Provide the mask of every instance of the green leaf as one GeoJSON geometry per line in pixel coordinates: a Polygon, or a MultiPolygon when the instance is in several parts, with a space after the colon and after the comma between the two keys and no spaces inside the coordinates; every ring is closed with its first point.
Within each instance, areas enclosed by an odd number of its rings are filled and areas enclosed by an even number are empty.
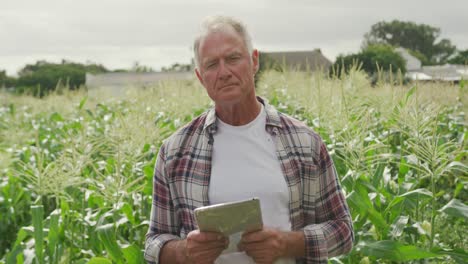
{"type": "Polygon", "coordinates": [[[347,200],[351,208],[360,212],[361,215],[368,215],[369,219],[374,225],[385,233],[388,228],[388,226],[385,220],[379,212],[375,210],[369,198],[366,190],[361,186],[357,186],[354,191],[353,191],[348,195],[347,200]]]}
{"type": "Polygon", "coordinates": [[[468,218],[468,206],[464,204],[464,203],[457,199],[453,199],[438,211],[443,212],[449,215],[457,217],[461,217],[468,218]]]}
{"type": "Polygon", "coordinates": [[[133,211],[132,206],[128,203],[124,203],[121,210],[123,211],[129,221],[134,225],[136,224],[134,214],[133,216],[133,211]]]}
{"type": "Polygon", "coordinates": [[[395,196],[390,202],[386,209],[385,208],[385,213],[390,212],[388,211],[393,211],[392,209],[397,205],[401,203],[406,198],[404,198],[400,196],[395,196]]]}
{"type": "Polygon", "coordinates": [[[386,210],[387,211],[392,209],[392,208],[400,203],[406,199],[411,200],[409,201],[415,202],[416,200],[423,201],[421,200],[426,200],[430,198],[432,198],[432,194],[429,190],[422,188],[407,192],[401,195],[395,197],[389,204],[386,210]]]}
{"type": "Polygon", "coordinates": [[[58,256],[57,247],[58,242],[59,238],[59,227],[58,222],[59,224],[59,218],[60,214],[58,210],[56,210],[50,214],[50,220],[48,238],[48,249],[49,255],[51,259],[50,263],[54,263],[58,256]]]}
{"type": "Polygon", "coordinates": [[[90,264],[112,264],[112,261],[106,258],[98,257],[94,257],[87,263],[90,264]]]}
{"type": "Polygon", "coordinates": [[[458,182],[454,191],[454,198],[458,197],[460,193],[463,189],[464,188],[464,184],[460,182],[459,183],[458,182]]]}
{"type": "Polygon", "coordinates": [[[103,197],[98,195],[94,193],[91,193],[88,199],[88,207],[103,207],[105,202],[103,197]]]}
{"type": "Polygon", "coordinates": [[[399,165],[398,181],[400,185],[404,180],[405,175],[409,172],[409,166],[408,166],[406,161],[404,157],[401,157],[399,165]]]}
{"type": "Polygon", "coordinates": [[[6,254],[6,264],[16,264],[20,263],[19,259],[23,258],[24,257],[23,252],[25,248],[24,247],[21,243],[20,245],[16,245],[10,252],[6,254]]]}
{"type": "Polygon", "coordinates": [[[24,240],[24,239],[33,234],[33,232],[32,232],[25,227],[23,227],[18,231],[17,238],[14,245],[17,246],[21,244],[24,240]]]}
{"type": "Polygon", "coordinates": [[[344,262],[343,262],[339,259],[335,257],[331,258],[330,258],[328,262],[330,264],[344,264],[344,262]]]}
{"type": "Polygon", "coordinates": [[[112,260],[118,263],[122,263],[123,259],[123,254],[118,244],[114,233],[115,229],[113,224],[108,224],[98,227],[96,230],[98,233],[100,239],[110,256],[111,256],[112,260]]]}
{"type": "Polygon", "coordinates": [[[64,199],[62,199],[60,203],[61,214],[62,218],[66,218],[68,213],[69,213],[70,209],[70,206],[68,202],[64,199]]]}
{"type": "Polygon", "coordinates": [[[59,113],[55,112],[52,115],[51,113],[50,119],[49,117],[50,121],[55,122],[63,122],[64,120],[63,118],[59,113]]]}
{"type": "Polygon", "coordinates": [[[88,98],[86,96],[80,101],[79,105],[78,109],[79,107],[79,110],[82,110],[84,105],[85,105],[86,102],[88,98]]]}
{"type": "Polygon", "coordinates": [[[151,145],[147,143],[146,143],[143,148],[142,151],[142,153],[145,153],[149,151],[151,147],[151,145]]]}
{"type": "Polygon", "coordinates": [[[44,263],[43,250],[44,245],[43,222],[44,209],[42,205],[37,205],[39,206],[31,206],[32,214],[32,219],[34,230],[35,249],[35,253],[36,261],[41,264],[44,263]]]}
{"type": "Polygon", "coordinates": [[[416,88],[418,87],[414,86],[406,93],[404,100],[400,101],[399,105],[401,106],[399,107],[403,107],[402,108],[406,106],[409,100],[413,95],[416,90],[416,88]]]}
{"type": "Polygon", "coordinates": [[[145,166],[144,165],[143,169],[145,176],[147,180],[152,181],[154,170],[153,166],[149,165],[145,166]]]}
{"type": "Polygon", "coordinates": [[[444,254],[449,256],[454,259],[457,263],[466,263],[466,261],[468,258],[468,253],[463,249],[459,248],[451,249],[434,248],[433,247],[432,252],[439,254],[444,254]]]}
{"type": "Polygon", "coordinates": [[[377,258],[395,261],[405,261],[437,257],[441,256],[439,253],[429,252],[415,246],[408,245],[404,245],[396,241],[384,240],[364,245],[362,249],[362,253],[367,256],[372,256],[377,258]]]}
{"type": "Polygon", "coordinates": [[[375,187],[379,187],[379,185],[382,181],[382,180],[384,173],[385,169],[385,165],[383,164],[379,164],[372,178],[372,185],[375,187]]]}
{"type": "Polygon", "coordinates": [[[413,200],[422,198],[427,199],[432,198],[432,193],[428,190],[424,188],[420,188],[412,191],[407,192],[399,196],[409,199],[413,200]]]}
{"type": "Polygon", "coordinates": [[[136,245],[130,245],[132,246],[124,247],[123,250],[122,250],[127,264],[137,264],[144,263],[145,261],[143,255],[143,251],[136,245]]]}
{"type": "Polygon", "coordinates": [[[107,159],[106,166],[106,171],[111,174],[112,173],[115,171],[116,162],[114,158],[111,157],[107,159]]]}

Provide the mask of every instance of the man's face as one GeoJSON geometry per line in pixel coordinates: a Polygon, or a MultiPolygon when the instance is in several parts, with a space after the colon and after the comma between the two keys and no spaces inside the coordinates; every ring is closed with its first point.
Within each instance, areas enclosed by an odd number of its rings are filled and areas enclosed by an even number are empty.
{"type": "Polygon", "coordinates": [[[199,59],[199,66],[196,72],[198,78],[207,91],[211,99],[217,104],[223,104],[227,105],[241,102],[250,95],[254,94],[254,76],[258,68],[258,51],[254,50],[253,54],[249,54],[248,50],[241,36],[231,28],[227,27],[218,31],[210,33],[201,39],[198,51],[199,59]]]}

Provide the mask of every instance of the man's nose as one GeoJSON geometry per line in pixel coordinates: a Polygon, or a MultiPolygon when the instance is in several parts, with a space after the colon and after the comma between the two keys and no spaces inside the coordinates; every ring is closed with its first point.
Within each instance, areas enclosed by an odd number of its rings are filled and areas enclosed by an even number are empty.
{"type": "Polygon", "coordinates": [[[231,77],[231,72],[228,66],[224,61],[221,61],[219,67],[218,78],[222,79],[226,79],[231,77]]]}

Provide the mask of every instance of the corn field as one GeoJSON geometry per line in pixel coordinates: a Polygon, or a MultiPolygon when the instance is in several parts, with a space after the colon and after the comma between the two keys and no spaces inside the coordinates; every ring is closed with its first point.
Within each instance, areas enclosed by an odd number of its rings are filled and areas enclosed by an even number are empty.
{"type": "MultiPolygon", "coordinates": [[[[196,81],[166,81],[152,87],[129,87],[125,98],[113,98],[97,93],[92,96],[85,90],[57,92],[42,99],[0,92],[0,263],[143,263],[143,248],[150,215],[153,168],[160,143],[182,125],[213,105],[203,89],[196,81]]],[[[265,72],[257,84],[257,92],[279,110],[305,122],[323,138],[335,163],[352,215],[356,239],[352,252],[345,256],[330,259],[330,263],[467,263],[468,180],[467,149],[468,133],[466,120],[468,92],[468,84],[420,83],[402,84],[397,81],[383,82],[372,85],[364,73],[353,71],[340,79],[321,75],[296,72],[265,72]]]]}

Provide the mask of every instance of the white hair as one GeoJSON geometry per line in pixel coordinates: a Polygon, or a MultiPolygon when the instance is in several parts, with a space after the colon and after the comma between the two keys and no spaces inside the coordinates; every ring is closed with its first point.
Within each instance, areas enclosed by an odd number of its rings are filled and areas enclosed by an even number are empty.
{"type": "Polygon", "coordinates": [[[250,36],[245,25],[240,21],[232,17],[224,16],[210,16],[205,18],[201,24],[200,28],[199,33],[195,39],[193,49],[194,49],[195,65],[198,69],[200,63],[199,58],[199,48],[202,38],[213,32],[221,31],[227,27],[231,27],[233,29],[241,36],[248,51],[250,56],[252,55],[253,49],[252,41],[250,36]]]}

